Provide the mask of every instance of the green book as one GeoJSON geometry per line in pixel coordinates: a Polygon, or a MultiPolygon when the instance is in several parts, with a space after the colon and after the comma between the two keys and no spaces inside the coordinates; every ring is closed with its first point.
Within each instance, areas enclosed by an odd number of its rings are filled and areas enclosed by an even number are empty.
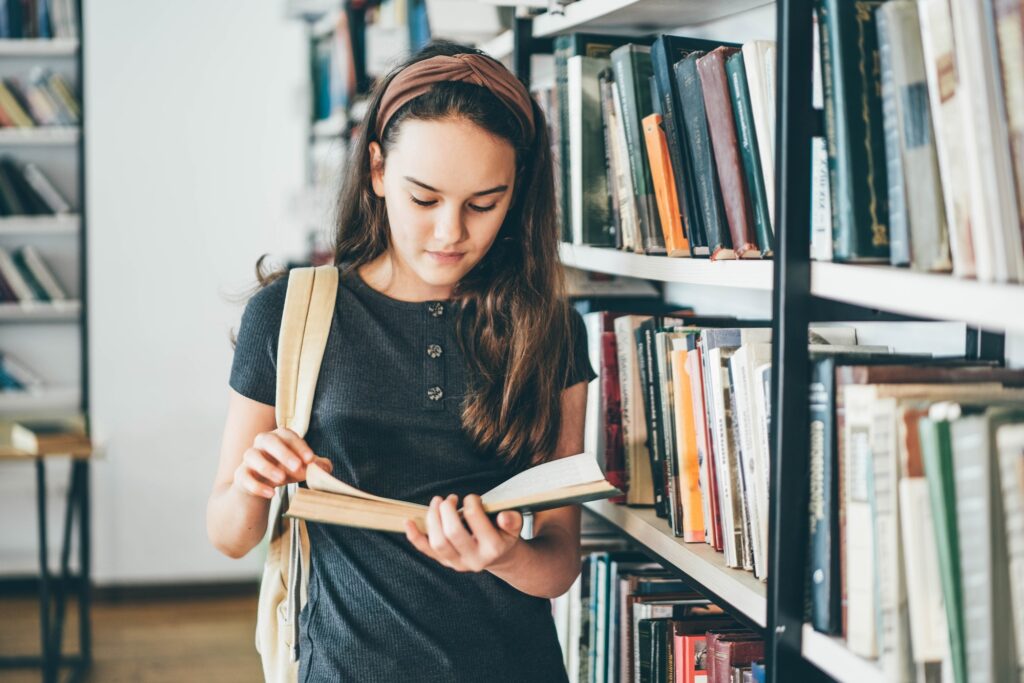
{"type": "Polygon", "coordinates": [[[754,127],[754,122],[743,56],[740,51],[726,59],[726,69],[743,169],[753,209],[755,233],[762,257],[768,258],[772,256],[774,240],[758,144],[754,127]]]}
{"type": "Polygon", "coordinates": [[[922,457],[927,480],[936,538],[936,545],[950,640],[951,664],[955,683],[967,683],[967,673],[964,646],[964,629],[959,538],[957,529],[956,492],[954,480],[952,445],[949,422],[944,419],[934,419],[930,417],[921,419],[918,424],[922,457]]]}
{"type": "Polygon", "coordinates": [[[653,183],[641,121],[654,110],[649,79],[654,75],[649,47],[629,43],[612,51],[611,58],[617,84],[626,135],[628,157],[634,194],[637,200],[640,234],[643,240],[643,249],[645,254],[665,254],[666,250],[653,190],[653,183]]]}
{"type": "Polygon", "coordinates": [[[885,143],[880,85],[880,61],[877,32],[873,10],[882,4],[882,0],[820,0],[819,22],[832,212],[833,260],[859,262],[889,262],[889,209],[885,143]]]}

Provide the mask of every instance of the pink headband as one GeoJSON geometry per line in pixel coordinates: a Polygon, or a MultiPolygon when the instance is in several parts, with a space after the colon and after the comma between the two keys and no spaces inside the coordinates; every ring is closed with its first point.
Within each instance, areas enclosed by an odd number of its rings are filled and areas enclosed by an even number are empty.
{"type": "Polygon", "coordinates": [[[377,118],[376,135],[379,141],[391,118],[404,104],[425,93],[436,83],[448,81],[472,83],[487,88],[512,111],[531,141],[534,135],[534,124],[532,101],[526,88],[506,67],[489,57],[473,53],[462,53],[452,56],[436,56],[408,66],[395,76],[387,87],[381,100],[377,118]]]}

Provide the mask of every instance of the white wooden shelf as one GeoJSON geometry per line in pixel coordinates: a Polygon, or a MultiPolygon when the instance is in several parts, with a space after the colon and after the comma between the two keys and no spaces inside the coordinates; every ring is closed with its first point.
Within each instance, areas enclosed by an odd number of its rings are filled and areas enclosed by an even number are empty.
{"type": "Polygon", "coordinates": [[[57,126],[40,126],[31,128],[13,127],[0,128],[0,145],[70,145],[78,142],[80,131],[79,127],[57,126]]]}
{"type": "Polygon", "coordinates": [[[52,39],[0,39],[0,57],[53,57],[74,56],[79,47],[79,40],[74,38],[56,38],[52,39]]]}
{"type": "Polygon", "coordinates": [[[685,26],[704,23],[723,17],[774,3],[766,0],[580,0],[565,6],[563,13],[544,13],[534,19],[533,32],[536,38],[577,31],[594,32],[657,32],[685,26]]]}
{"type": "Polygon", "coordinates": [[[563,243],[559,246],[562,264],[584,270],[676,283],[741,288],[771,291],[773,284],[773,263],[769,260],[737,260],[713,262],[707,259],[681,258],[641,255],[612,248],[581,246],[563,243]]]}
{"type": "Polygon", "coordinates": [[[959,321],[990,330],[1024,331],[1024,285],[987,283],[957,278],[947,274],[924,273],[883,265],[872,266],[821,262],[814,262],[811,267],[811,293],[819,297],[912,316],[959,321]]]}
{"type": "Polygon", "coordinates": [[[41,235],[73,235],[79,232],[81,223],[79,214],[62,214],[64,215],[20,216],[10,216],[0,218],[0,236],[20,236],[18,237],[41,235]]]}
{"type": "Polygon", "coordinates": [[[513,51],[513,31],[509,29],[489,40],[478,45],[478,48],[495,59],[500,60],[510,57],[513,51]]]}
{"type": "Polygon", "coordinates": [[[69,300],[67,301],[43,302],[6,302],[0,303],[0,322],[17,322],[22,321],[26,322],[43,321],[78,321],[81,309],[81,302],[77,300],[69,300]]]}
{"type": "Polygon", "coordinates": [[[705,543],[686,543],[673,535],[665,520],[658,518],[652,508],[632,508],[603,500],[585,503],[586,507],[600,517],[621,530],[634,541],[679,569],[703,587],[719,597],[756,624],[764,626],[766,622],[766,584],[755,578],[751,572],[725,567],[724,556],[705,543]]]}
{"type": "Polygon", "coordinates": [[[81,393],[77,387],[50,387],[33,391],[0,391],[0,413],[10,414],[17,413],[30,413],[42,411],[53,411],[76,410],[80,408],[81,393]]]}
{"type": "Polygon", "coordinates": [[[802,651],[803,657],[824,672],[841,683],[882,683],[885,679],[882,671],[874,661],[868,660],[852,653],[842,639],[825,635],[814,630],[810,624],[804,624],[802,632],[802,651]]]}

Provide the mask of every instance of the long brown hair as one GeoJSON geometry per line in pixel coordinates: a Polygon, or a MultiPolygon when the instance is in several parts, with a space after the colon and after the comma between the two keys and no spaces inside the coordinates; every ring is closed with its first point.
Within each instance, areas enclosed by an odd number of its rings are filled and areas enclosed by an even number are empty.
{"type": "MultiPolygon", "coordinates": [[[[379,141],[386,160],[404,120],[464,119],[509,142],[516,151],[517,168],[513,200],[496,239],[486,255],[454,288],[458,337],[469,366],[469,383],[461,414],[462,425],[477,447],[496,455],[514,469],[545,460],[553,455],[561,425],[560,394],[567,381],[572,343],[563,272],[558,255],[558,229],[549,138],[542,110],[531,101],[536,131],[532,137],[525,132],[510,110],[486,88],[469,83],[443,82],[403,106],[392,118],[379,141]]],[[[375,86],[357,138],[338,199],[333,262],[354,271],[388,250],[390,232],[384,200],[372,191],[369,143],[375,140],[376,117],[384,90],[402,68],[434,56],[480,51],[445,41],[434,41],[406,61],[375,86]]],[[[261,284],[281,276],[279,272],[268,277],[260,274],[261,284]]]]}

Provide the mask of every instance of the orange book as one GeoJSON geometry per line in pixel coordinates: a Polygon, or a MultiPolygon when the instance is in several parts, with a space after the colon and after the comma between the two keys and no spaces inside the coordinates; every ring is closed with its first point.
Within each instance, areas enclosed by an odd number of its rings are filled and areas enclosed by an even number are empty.
{"type": "Polygon", "coordinates": [[[705,529],[700,485],[697,437],[692,401],[691,377],[687,369],[687,351],[684,345],[671,351],[671,362],[673,379],[672,386],[674,398],[676,448],[678,456],[678,479],[677,483],[682,511],[683,540],[687,542],[705,542],[705,529]]]}
{"type": "Polygon", "coordinates": [[[646,147],[650,161],[653,184],[668,256],[690,256],[690,246],[684,230],[683,219],[675,189],[676,184],[669,156],[666,135],[662,126],[662,115],[652,114],[642,119],[646,147]]]}

